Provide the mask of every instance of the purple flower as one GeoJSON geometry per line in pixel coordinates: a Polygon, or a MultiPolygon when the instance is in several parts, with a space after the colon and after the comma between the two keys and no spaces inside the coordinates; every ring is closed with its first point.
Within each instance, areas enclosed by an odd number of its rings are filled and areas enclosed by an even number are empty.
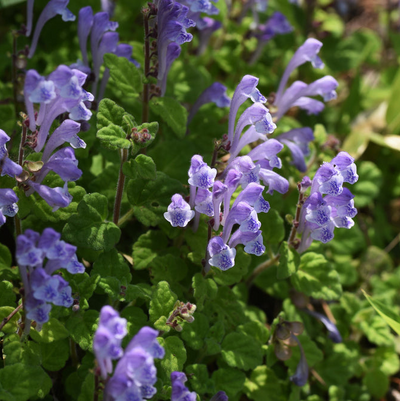
{"type": "Polygon", "coordinates": [[[224,271],[229,269],[234,266],[235,263],[236,249],[232,249],[224,243],[221,237],[218,236],[211,239],[209,243],[207,248],[210,258],[208,262],[211,266],[215,266],[224,271]]]}
{"type": "Polygon", "coordinates": [[[213,19],[208,17],[203,17],[197,26],[200,30],[199,31],[199,46],[197,50],[197,54],[198,56],[202,55],[205,51],[211,37],[214,32],[222,27],[222,23],[213,19]],[[198,27],[201,26],[201,28],[198,27]]]}
{"type": "MultiPolygon", "coordinates": [[[[62,16],[63,21],[74,21],[75,17],[72,13],[67,7],[69,0],[50,0],[44,8],[37,21],[29,53],[27,58],[32,58],[35,52],[38,40],[42,29],[46,22],[58,14],[62,16]]],[[[28,5],[28,9],[33,6],[32,4],[28,5]]],[[[31,18],[30,13],[29,14],[29,18],[31,18]]],[[[28,26],[30,25],[28,21],[28,26]]]]}
{"type": "Polygon", "coordinates": [[[292,340],[296,341],[299,347],[300,353],[300,360],[296,369],[296,370],[295,374],[290,377],[290,379],[295,385],[300,386],[300,387],[305,385],[306,384],[308,380],[309,370],[305,354],[302,346],[299,340],[295,335],[291,334],[290,333],[290,338],[291,336],[292,340]]]}
{"type": "Polygon", "coordinates": [[[317,55],[319,51],[322,46],[322,42],[312,38],[308,38],[302,46],[299,47],[293,56],[286,69],[282,77],[278,90],[276,94],[276,98],[274,104],[276,105],[280,103],[283,93],[289,78],[294,69],[308,61],[312,63],[315,68],[323,68],[324,65],[320,59],[317,55]]]}
{"type": "Polygon", "coordinates": [[[210,168],[203,160],[201,156],[197,155],[192,157],[191,166],[189,170],[189,179],[188,181],[191,186],[204,189],[207,189],[213,185],[217,172],[215,168],[210,168]]]}
{"type": "Polygon", "coordinates": [[[22,167],[16,163],[11,160],[8,156],[6,145],[7,142],[10,141],[10,137],[2,130],[0,128],[0,159],[1,165],[0,163],[1,176],[7,175],[13,178],[21,174],[22,172],[22,167]]]}
{"type": "Polygon", "coordinates": [[[224,391],[220,391],[214,395],[210,400],[211,401],[228,401],[229,399],[225,392],[224,391]]]}
{"type": "Polygon", "coordinates": [[[19,200],[15,193],[12,189],[5,188],[1,188],[0,191],[0,226],[4,224],[6,220],[5,216],[12,217],[16,215],[18,211],[18,207],[16,202],[19,200]]]}
{"type": "Polygon", "coordinates": [[[188,118],[187,124],[189,124],[192,119],[202,105],[212,102],[214,103],[219,107],[229,107],[230,103],[230,98],[226,94],[226,87],[219,82],[215,82],[210,86],[203,91],[195,103],[190,111],[188,118]]]}
{"type": "Polygon", "coordinates": [[[53,212],[57,210],[61,207],[66,207],[70,204],[72,200],[72,196],[68,193],[68,183],[66,182],[63,188],[59,187],[51,188],[45,185],[41,185],[29,180],[28,179],[27,184],[32,188],[53,208],[52,210],[53,212]]]}
{"type": "Polygon", "coordinates": [[[184,384],[187,380],[186,375],[182,372],[178,372],[176,371],[171,373],[171,382],[172,386],[171,401],[196,401],[197,396],[195,392],[190,392],[184,384]]]}
{"type": "Polygon", "coordinates": [[[308,127],[301,128],[297,128],[282,134],[276,137],[275,139],[286,145],[289,149],[292,155],[293,159],[293,163],[296,168],[301,172],[305,172],[307,168],[305,161],[305,156],[309,156],[309,143],[314,139],[314,135],[312,129],[308,127]]]}
{"type": "Polygon", "coordinates": [[[321,321],[325,326],[328,331],[328,335],[331,340],[335,343],[341,343],[342,341],[342,337],[335,324],[325,316],[323,314],[307,309],[303,309],[303,311],[321,321]]]}
{"type": "Polygon", "coordinates": [[[80,47],[81,52],[84,66],[89,67],[88,61],[87,52],[87,42],[93,23],[93,9],[89,6],[81,8],[78,14],[78,35],[80,47]]]}
{"type": "Polygon", "coordinates": [[[164,213],[164,218],[174,227],[185,227],[194,216],[196,212],[192,211],[190,205],[183,199],[181,195],[176,194],[171,197],[172,202],[168,207],[168,212],[164,213]]]}
{"type": "Polygon", "coordinates": [[[119,359],[123,354],[123,350],[121,346],[121,341],[127,333],[127,323],[126,319],[120,317],[118,313],[111,306],[105,306],[101,309],[99,325],[94,336],[93,345],[93,349],[100,368],[103,379],[107,379],[107,374],[112,373],[112,360],[119,359]]]}

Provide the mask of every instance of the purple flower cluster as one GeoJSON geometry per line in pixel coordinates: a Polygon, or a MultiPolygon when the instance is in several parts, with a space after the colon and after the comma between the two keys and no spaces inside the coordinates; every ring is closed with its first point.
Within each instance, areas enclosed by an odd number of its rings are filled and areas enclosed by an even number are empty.
{"type": "MultiPolygon", "coordinates": [[[[334,227],[350,229],[354,224],[352,218],[356,216],[357,210],[354,206],[354,196],[348,189],[343,187],[343,183],[348,183],[353,184],[359,180],[353,158],[347,152],[340,152],[331,162],[325,163],[318,169],[312,182],[310,195],[305,201],[301,212],[298,232],[303,233],[301,242],[298,251],[302,252],[308,248],[313,240],[317,240],[326,243],[333,239],[334,227]]],[[[310,182],[309,178],[305,176],[306,181],[310,182]]]]}
{"type": "MultiPolygon", "coordinates": [[[[94,81],[92,92],[96,96],[101,66],[103,63],[104,54],[110,53],[126,58],[137,67],[140,65],[132,58],[132,46],[125,44],[118,44],[119,40],[119,34],[115,32],[118,27],[118,23],[110,20],[109,12],[99,12],[93,15],[93,10],[89,5],[80,9],[78,16],[78,33],[79,41],[82,57],[82,61],[80,60],[71,66],[79,69],[88,74],[92,71],[94,75],[94,81]],[[93,69],[90,68],[87,50],[87,42],[90,35],[90,43],[92,63],[93,69]]],[[[104,72],[100,88],[100,92],[97,101],[101,100],[110,75],[109,69],[107,67],[104,72]]]]}
{"type": "Polygon", "coordinates": [[[165,353],[164,348],[160,346],[157,340],[158,331],[148,327],[143,327],[134,337],[130,342],[124,352],[120,345],[123,338],[127,333],[126,324],[126,319],[120,318],[118,313],[111,306],[104,306],[101,311],[100,316],[99,326],[95,334],[93,347],[100,369],[102,377],[106,379],[108,374],[112,373],[113,368],[112,364],[112,360],[119,360],[113,375],[108,381],[105,390],[106,397],[112,397],[113,400],[120,401],[130,400],[139,401],[153,397],[156,392],[154,385],[157,380],[156,375],[157,371],[154,365],[154,358],[160,359],[164,357],[165,353]]]}
{"type": "Polygon", "coordinates": [[[71,288],[61,275],[57,274],[53,275],[56,270],[60,268],[64,268],[71,274],[83,273],[85,269],[83,265],[78,261],[76,254],[76,247],[60,240],[61,235],[51,228],[48,228],[43,231],[42,235],[30,229],[26,230],[24,234],[17,237],[16,246],[17,244],[16,257],[24,287],[25,300],[24,301],[24,306],[27,318],[26,325],[28,332],[30,327],[30,320],[35,320],[39,327],[48,321],[51,308],[51,304],[60,306],[69,307],[73,305],[73,299],[71,295],[71,288]]]}
{"type": "Polygon", "coordinates": [[[157,25],[157,31],[158,73],[157,77],[158,81],[157,85],[160,87],[161,95],[165,94],[168,73],[174,60],[179,57],[181,50],[180,46],[184,43],[192,40],[193,36],[185,30],[196,25],[192,19],[188,18],[189,8],[174,0],[155,0],[155,3],[158,7],[157,17],[156,21],[157,25]]]}
{"type": "Polygon", "coordinates": [[[262,196],[265,187],[260,184],[261,180],[268,189],[268,193],[272,194],[274,190],[284,194],[288,189],[288,181],[272,170],[281,167],[281,161],[277,155],[284,146],[274,139],[267,140],[267,135],[273,132],[276,127],[272,120],[268,110],[263,104],[267,101],[257,88],[258,78],[247,75],[242,79],[233,96],[230,108],[228,134],[224,140],[226,149],[230,149],[231,155],[225,170],[220,174],[220,178],[216,180],[217,170],[208,166],[199,154],[192,157],[189,172],[190,197],[189,204],[178,194],[172,198],[172,202],[164,216],[174,226],[184,227],[195,216],[194,228],[196,228],[201,213],[213,218],[213,227],[216,232],[222,223],[223,227],[221,235],[211,239],[207,247],[208,257],[206,271],[210,265],[226,270],[234,266],[235,246],[242,243],[246,252],[260,256],[265,250],[257,214],[261,212],[269,212],[270,205],[262,196]],[[265,142],[255,147],[247,156],[237,157],[240,151],[245,145],[260,139],[265,142]],[[236,116],[240,106],[249,98],[255,103],[246,109],[235,124],[236,116]],[[240,185],[242,190],[231,205],[231,197],[240,185]],[[240,226],[231,234],[235,224],[240,226]],[[220,217],[221,204],[224,211],[220,217]],[[251,126],[243,133],[246,126],[251,126]],[[191,210],[194,206],[195,214],[191,210]]]}
{"type": "Polygon", "coordinates": [[[68,182],[78,180],[83,172],[77,167],[78,163],[73,148],[86,148],[86,143],[77,136],[81,129],[81,124],[76,121],[88,121],[92,114],[88,107],[93,99],[92,94],[84,90],[82,86],[85,82],[87,75],[79,70],[70,68],[65,65],[61,65],[45,79],[34,70],[29,70],[26,75],[25,85],[24,89],[26,106],[29,118],[29,127],[32,132],[32,141],[28,144],[38,152],[44,148],[42,158],[43,166],[30,175],[26,183],[30,188],[27,192],[27,197],[35,191],[55,210],[69,205],[72,199],[68,191],[68,182]],[[43,180],[50,170],[57,173],[65,183],[64,187],[51,188],[41,184],[43,180]],[[66,112],[69,113],[69,119],[64,120],[58,128],[56,128],[46,143],[50,129],[55,119],[66,112]],[[73,147],[63,148],[52,154],[54,150],[66,142],[73,147]],[[40,108],[36,118],[33,103],[40,103],[40,108]],[[35,130],[38,125],[40,130],[35,130]]]}
{"type": "MultiPolygon", "coordinates": [[[[322,43],[315,39],[311,38],[306,40],[304,44],[298,48],[288,65],[283,75],[277,91],[274,103],[276,110],[272,115],[277,122],[291,107],[296,106],[307,111],[310,114],[318,114],[324,109],[325,104],[311,97],[319,95],[326,101],[336,98],[336,90],[338,83],[332,76],[326,76],[317,80],[310,84],[307,84],[301,81],[296,81],[285,90],[287,83],[292,72],[299,66],[307,62],[311,62],[314,67],[320,69],[325,66],[318,56],[322,43]]],[[[288,146],[293,158],[293,163],[300,172],[306,172],[306,164],[304,159],[309,153],[308,145],[314,138],[311,128],[306,127],[296,129],[280,135],[276,139],[288,146]]]]}
{"type": "MultiPolygon", "coordinates": [[[[6,146],[6,142],[10,141],[10,137],[2,130],[0,128],[0,166],[1,176],[7,175],[13,178],[21,174],[22,170],[21,166],[11,160],[8,156],[8,152],[6,146]]],[[[17,214],[18,210],[17,202],[18,198],[13,190],[8,188],[3,188],[5,189],[0,189],[0,227],[4,224],[6,220],[5,216],[13,217],[17,214]]]]}

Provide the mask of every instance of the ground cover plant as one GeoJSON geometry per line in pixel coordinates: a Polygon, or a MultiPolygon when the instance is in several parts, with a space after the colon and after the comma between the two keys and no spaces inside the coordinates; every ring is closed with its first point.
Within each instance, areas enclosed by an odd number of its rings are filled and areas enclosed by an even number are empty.
{"type": "Polygon", "coordinates": [[[400,15],[397,2],[306,0],[179,0],[70,2],[66,0],[0,0],[0,220],[0,400],[99,400],[246,401],[395,400],[400,398],[400,295],[400,202],[399,155],[400,147],[398,101],[400,94],[400,15]]]}

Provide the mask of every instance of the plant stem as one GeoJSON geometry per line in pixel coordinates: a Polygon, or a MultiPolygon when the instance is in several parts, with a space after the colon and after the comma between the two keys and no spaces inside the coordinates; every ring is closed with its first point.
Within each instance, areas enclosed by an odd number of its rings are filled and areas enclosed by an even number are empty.
{"type": "Polygon", "coordinates": [[[7,324],[18,311],[22,308],[23,304],[22,303],[16,307],[10,314],[1,321],[0,326],[0,330],[7,324]]]}
{"type": "Polygon", "coordinates": [[[145,33],[144,42],[144,50],[145,54],[144,63],[144,76],[143,95],[142,100],[143,98],[142,111],[142,123],[148,122],[149,118],[149,84],[147,80],[150,69],[150,52],[149,29],[149,18],[148,13],[144,13],[144,29],[145,33]]]}
{"type": "Polygon", "coordinates": [[[278,254],[272,259],[270,259],[262,263],[255,268],[251,275],[247,280],[246,283],[247,287],[250,287],[257,276],[265,270],[277,263],[279,261],[280,255],[278,254]]]}
{"type": "Polygon", "coordinates": [[[119,226],[117,227],[121,227],[121,226],[132,218],[133,215],[134,217],[134,213],[133,209],[130,209],[129,211],[120,218],[117,225],[119,226]]]}
{"type": "Polygon", "coordinates": [[[70,352],[72,363],[72,364],[74,367],[78,367],[79,363],[79,360],[76,349],[76,344],[72,338],[70,336],[69,340],[70,352]]]}
{"type": "Polygon", "coordinates": [[[118,225],[119,221],[120,211],[123,193],[125,180],[125,175],[124,175],[122,170],[124,162],[127,160],[128,154],[128,150],[124,148],[121,152],[121,160],[117,189],[114,207],[113,220],[114,224],[118,225]]]}
{"type": "MultiPolygon", "coordinates": [[[[27,132],[27,128],[25,124],[23,122],[22,128],[21,139],[19,149],[18,160],[18,164],[22,167],[24,156],[24,147],[26,140],[27,132]]],[[[20,220],[17,214],[14,218],[16,235],[17,236],[22,234],[22,225],[20,220]]]]}
{"type": "Polygon", "coordinates": [[[299,225],[300,216],[303,204],[304,204],[304,195],[305,194],[300,191],[299,193],[299,197],[298,201],[297,206],[295,217],[293,221],[292,226],[288,240],[289,247],[290,246],[294,246],[294,242],[296,237],[297,229],[299,225]]]}

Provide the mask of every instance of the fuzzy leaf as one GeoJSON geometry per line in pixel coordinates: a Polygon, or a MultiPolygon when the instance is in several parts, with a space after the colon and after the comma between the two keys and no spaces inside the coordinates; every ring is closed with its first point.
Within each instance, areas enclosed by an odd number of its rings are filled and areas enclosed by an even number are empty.
{"type": "Polygon", "coordinates": [[[123,92],[125,96],[129,96],[141,91],[142,90],[141,83],[141,77],[139,71],[136,66],[127,59],[123,57],[119,57],[110,53],[104,54],[104,65],[110,69],[110,76],[117,88],[123,92]]]}
{"type": "Polygon", "coordinates": [[[142,154],[140,154],[134,159],[124,163],[123,168],[123,173],[127,176],[135,180],[137,177],[149,180],[156,180],[156,166],[152,158],[142,154]]]}

